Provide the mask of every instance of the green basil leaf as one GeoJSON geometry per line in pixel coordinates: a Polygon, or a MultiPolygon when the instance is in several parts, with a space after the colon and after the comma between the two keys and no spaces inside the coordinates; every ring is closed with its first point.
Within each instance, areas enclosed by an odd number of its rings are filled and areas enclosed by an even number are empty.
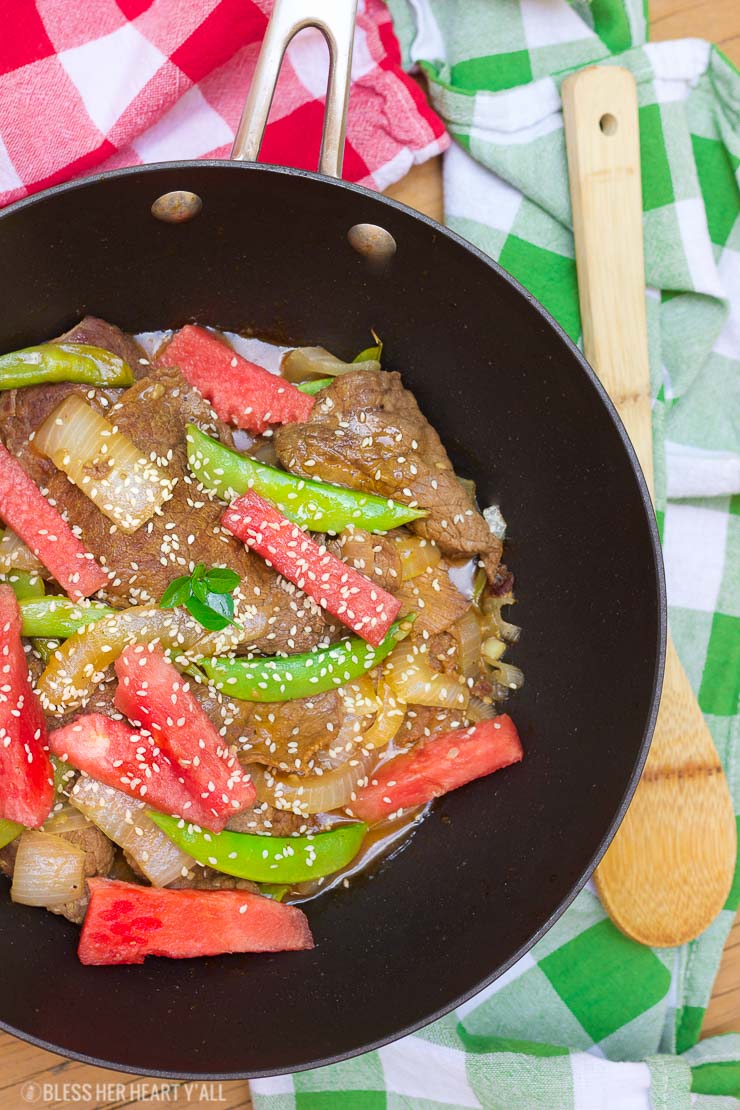
{"type": "Polygon", "coordinates": [[[240,576],[234,571],[228,568],[213,568],[206,574],[205,578],[208,588],[211,593],[222,594],[230,594],[232,590],[236,588],[240,581],[240,576]]]}
{"type": "Polygon", "coordinates": [[[198,581],[205,577],[206,573],[206,568],[205,564],[200,564],[196,565],[190,577],[192,582],[198,581]]]}
{"type": "Polygon", "coordinates": [[[166,589],[159,602],[159,606],[163,608],[171,608],[183,604],[190,595],[191,589],[190,577],[186,576],[182,576],[173,580],[166,589]]]}
{"type": "Polygon", "coordinates": [[[208,587],[204,578],[192,578],[190,582],[190,588],[192,595],[202,602],[207,604],[208,587]]]}
{"type": "Polygon", "coordinates": [[[372,335],[376,341],[376,345],[366,348],[353,358],[353,363],[358,363],[371,360],[380,362],[383,348],[383,343],[373,330],[372,335]]]}
{"type": "Polygon", "coordinates": [[[234,598],[229,594],[209,593],[206,599],[206,603],[209,607],[230,620],[233,618],[234,610],[234,598]]]}
{"type": "Polygon", "coordinates": [[[223,616],[202,602],[196,597],[191,595],[185,603],[185,607],[192,617],[196,620],[206,629],[212,631],[220,631],[227,627],[231,622],[229,618],[223,616]]]}

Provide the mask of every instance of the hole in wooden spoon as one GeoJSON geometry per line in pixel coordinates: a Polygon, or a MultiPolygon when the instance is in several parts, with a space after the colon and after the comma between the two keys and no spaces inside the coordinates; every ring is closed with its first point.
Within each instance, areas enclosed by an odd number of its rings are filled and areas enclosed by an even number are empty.
{"type": "Polygon", "coordinates": [[[616,117],[610,113],[606,113],[599,119],[599,125],[600,129],[605,135],[610,136],[616,133],[618,126],[616,117]]]}

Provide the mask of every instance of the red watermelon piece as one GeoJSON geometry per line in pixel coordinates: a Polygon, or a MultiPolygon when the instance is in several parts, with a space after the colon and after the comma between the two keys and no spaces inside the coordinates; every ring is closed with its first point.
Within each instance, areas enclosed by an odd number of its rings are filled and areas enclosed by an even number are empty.
{"type": "Polygon", "coordinates": [[[133,729],[123,721],[117,721],[100,714],[88,714],[51,733],[49,740],[52,753],[101,782],[139,800],[145,800],[155,809],[174,816],[182,817],[202,827],[218,832],[223,830],[227,817],[213,811],[187,783],[184,773],[159,746],[150,734],[133,729]]]}
{"type": "Polygon", "coordinates": [[[352,814],[364,822],[374,823],[394,812],[420,806],[474,780],[522,760],[523,752],[516,726],[507,714],[488,719],[468,728],[456,730],[430,739],[412,750],[384,764],[372,777],[367,786],[359,789],[351,808],[352,814]]]}
{"type": "Polygon", "coordinates": [[[31,686],[21,635],[21,616],[15,595],[9,586],[0,585],[0,817],[31,827],[41,826],[48,816],[54,800],[53,769],[48,755],[47,732],[40,701],[31,686]]]}
{"type": "Polygon", "coordinates": [[[296,585],[326,610],[375,647],[379,646],[400,611],[402,602],[319,545],[295,524],[287,519],[269,502],[251,490],[235,500],[222,516],[222,525],[265,559],[266,563],[296,585]]]}
{"type": "Polygon", "coordinates": [[[174,890],[142,886],[101,878],[88,879],[91,897],[81,934],[78,950],[80,962],[90,965],[141,964],[149,954],[179,959],[238,952],[274,952],[312,949],[314,945],[307,918],[297,907],[282,904],[270,898],[241,891],[174,890]]]}
{"type": "Polygon", "coordinates": [[[315,399],[303,393],[292,384],[244,358],[211,333],[196,325],[187,325],[178,331],[156,361],[159,366],[179,368],[184,377],[209,401],[220,418],[254,434],[262,434],[270,425],[307,421],[315,399]]]}
{"type": "Polygon", "coordinates": [[[212,812],[225,820],[251,805],[257,797],[254,786],[239,764],[235,751],[227,745],[191,691],[189,683],[165,657],[161,650],[140,644],[131,644],[114,663],[119,682],[114,703],[136,726],[144,728],[180,769],[190,790],[212,812]]]}
{"type": "Polygon", "coordinates": [[[89,596],[108,584],[108,576],[54,507],[50,504],[13,456],[0,442],[0,517],[23,541],[50,572],[74,601],[89,596]]]}

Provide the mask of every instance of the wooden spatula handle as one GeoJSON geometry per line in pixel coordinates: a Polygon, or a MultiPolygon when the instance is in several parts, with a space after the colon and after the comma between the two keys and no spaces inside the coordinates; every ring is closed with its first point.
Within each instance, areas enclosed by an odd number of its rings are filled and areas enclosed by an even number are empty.
{"type": "MultiPolygon", "coordinates": [[[[626,816],[594,877],[603,903],[615,923],[633,939],[661,947],[680,944],[698,935],[721,910],[730,887],[735,861],[735,821],[728,786],[714,744],[681,663],[669,638],[662,696],[652,745],[642,778],[626,816]]],[[[630,72],[609,65],[589,68],[565,79],[562,90],[585,353],[615,404],[632,441],[651,490],[653,476],[650,390],[645,301],[638,115],[635,81],[630,72]]]]}
{"type": "Polygon", "coordinates": [[[653,475],[650,384],[645,303],[639,135],[637,123],[637,98],[634,77],[623,68],[605,67],[584,69],[566,80],[561,91],[568,148],[575,241],[585,351],[620,414],[635,449],[652,495],[653,475]]]}

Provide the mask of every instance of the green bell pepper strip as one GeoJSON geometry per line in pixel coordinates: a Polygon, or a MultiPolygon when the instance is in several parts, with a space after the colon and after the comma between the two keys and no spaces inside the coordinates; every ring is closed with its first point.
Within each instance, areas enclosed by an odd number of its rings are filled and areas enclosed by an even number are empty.
{"type": "Polygon", "coordinates": [[[45,593],[45,585],[39,573],[12,569],[9,573],[0,575],[0,581],[10,586],[18,600],[43,597],[45,593]]]}
{"type": "Polygon", "coordinates": [[[31,641],[33,647],[44,663],[48,663],[54,653],[61,645],[61,641],[53,638],[46,638],[34,637],[31,641]]]}
{"type": "Polygon", "coordinates": [[[22,635],[29,637],[64,639],[88,625],[116,612],[117,611],[100,603],[93,603],[82,605],[64,597],[54,596],[48,596],[41,598],[29,598],[18,601],[22,619],[22,635]]]}
{"type": "Polygon", "coordinates": [[[25,827],[9,819],[0,819],[0,850],[17,838],[24,830],[25,827]]]}
{"type": "Polygon", "coordinates": [[[297,383],[295,387],[305,394],[314,396],[323,389],[332,384],[335,379],[330,377],[297,383]]]}
{"type": "Polygon", "coordinates": [[[416,509],[379,496],[309,479],[304,479],[230,450],[192,425],[187,425],[188,463],[198,480],[228,502],[250,489],[272,502],[291,521],[311,531],[338,533],[351,524],[373,532],[385,532],[427,515],[425,510],[416,509]]]}
{"type": "Polygon", "coordinates": [[[182,850],[199,862],[226,874],[260,883],[294,884],[329,875],[346,866],[358,852],[367,829],[365,823],[351,823],[314,836],[280,837],[224,831],[217,833],[202,832],[181,819],[153,811],[147,811],[150,818],[182,850]]]}
{"type": "Polygon", "coordinates": [[[0,356],[0,390],[7,390],[15,388],[62,381],[88,384],[95,386],[128,386],[134,383],[134,375],[128,364],[118,356],[107,350],[90,345],[64,342],[45,344],[20,350],[0,356]]]}
{"type": "Polygon", "coordinates": [[[359,677],[380,663],[408,633],[415,614],[410,614],[393,624],[378,647],[373,647],[359,637],[352,637],[332,646],[296,655],[248,658],[212,657],[199,660],[200,665],[212,683],[229,697],[252,702],[279,702],[309,697],[338,687],[359,677]]]}
{"type": "Polygon", "coordinates": [[[269,897],[278,902],[282,902],[290,890],[290,884],[276,884],[266,883],[260,885],[260,893],[265,896],[269,897]]]}

